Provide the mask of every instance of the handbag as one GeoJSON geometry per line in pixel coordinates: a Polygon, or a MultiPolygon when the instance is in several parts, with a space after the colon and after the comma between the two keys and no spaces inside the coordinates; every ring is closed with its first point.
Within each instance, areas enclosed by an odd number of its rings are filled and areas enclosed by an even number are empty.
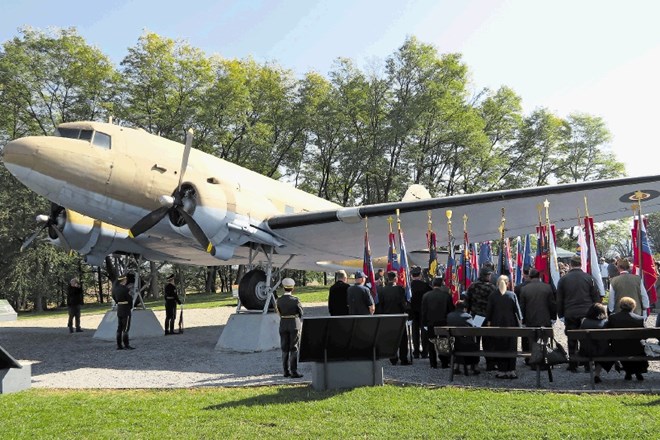
{"type": "Polygon", "coordinates": [[[554,348],[548,350],[546,357],[546,361],[548,365],[555,365],[564,363],[568,363],[568,356],[566,351],[562,345],[560,344],[553,338],[552,341],[554,344],[554,348]]]}
{"type": "Polygon", "coordinates": [[[434,338],[429,341],[434,344],[437,354],[442,355],[447,355],[451,354],[453,343],[453,338],[439,337],[434,338]]]}
{"type": "Polygon", "coordinates": [[[531,343],[530,353],[529,363],[530,365],[543,364],[546,362],[543,356],[543,345],[540,339],[531,343]]]}

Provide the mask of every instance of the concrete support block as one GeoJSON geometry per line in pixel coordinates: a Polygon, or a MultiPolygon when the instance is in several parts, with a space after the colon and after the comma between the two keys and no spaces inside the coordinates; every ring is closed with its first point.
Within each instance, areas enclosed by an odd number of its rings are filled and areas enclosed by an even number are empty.
{"type": "Polygon", "coordinates": [[[363,386],[370,386],[383,385],[383,369],[380,361],[341,361],[339,362],[329,362],[325,364],[321,362],[314,362],[312,369],[312,386],[315,390],[338,389],[353,388],[363,386]]]}
{"type": "Polygon", "coordinates": [[[17,314],[7,300],[2,299],[0,302],[0,321],[17,321],[17,314]]]}
{"type": "Polygon", "coordinates": [[[5,394],[20,391],[31,388],[31,365],[27,364],[28,365],[22,365],[22,368],[12,368],[0,369],[0,394],[5,394]]]}
{"type": "Polygon", "coordinates": [[[216,350],[235,352],[258,352],[279,349],[280,345],[279,330],[279,323],[280,319],[278,315],[274,313],[263,314],[259,313],[237,313],[230,316],[223,330],[215,347],[216,350]]]}
{"type": "MultiPolygon", "coordinates": [[[[161,337],[165,334],[163,327],[154,314],[153,310],[149,309],[134,309],[132,312],[129,334],[129,338],[161,337]]],[[[93,337],[97,339],[112,341],[116,341],[117,323],[117,316],[115,310],[111,310],[106,313],[98,327],[93,337]]]]}

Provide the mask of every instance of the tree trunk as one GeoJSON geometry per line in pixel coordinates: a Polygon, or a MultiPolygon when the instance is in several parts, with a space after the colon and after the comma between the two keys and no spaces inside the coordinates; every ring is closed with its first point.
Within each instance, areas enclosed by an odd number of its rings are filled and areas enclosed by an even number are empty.
{"type": "Polygon", "coordinates": [[[208,266],[206,271],[205,290],[208,293],[216,293],[216,279],[218,268],[217,266],[208,266]]]}
{"type": "Polygon", "coordinates": [[[156,299],[160,298],[160,292],[158,280],[158,273],[157,266],[155,262],[149,261],[150,273],[150,278],[149,282],[150,282],[149,294],[151,298],[156,299]]]}
{"type": "Polygon", "coordinates": [[[101,266],[97,266],[97,290],[98,288],[97,294],[98,300],[101,304],[104,302],[103,297],[103,284],[102,271],[101,266]]]}

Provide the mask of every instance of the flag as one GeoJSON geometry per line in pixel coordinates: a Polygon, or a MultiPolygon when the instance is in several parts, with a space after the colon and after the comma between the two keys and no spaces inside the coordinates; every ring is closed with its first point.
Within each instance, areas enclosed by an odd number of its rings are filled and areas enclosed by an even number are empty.
{"type": "Polygon", "coordinates": [[[399,236],[399,246],[401,254],[401,258],[399,270],[398,274],[399,284],[405,289],[407,302],[410,302],[412,294],[410,284],[408,281],[408,276],[409,272],[408,261],[403,232],[399,226],[398,232],[399,236]]]}
{"type": "Polygon", "coordinates": [[[577,240],[578,248],[578,254],[580,255],[581,263],[581,268],[585,273],[589,273],[588,268],[588,249],[585,235],[583,231],[582,226],[578,226],[578,242],[577,240]]]}
{"type": "Polygon", "coordinates": [[[390,231],[388,239],[389,243],[388,253],[387,272],[393,271],[398,272],[399,270],[399,266],[398,257],[396,249],[396,241],[395,234],[390,231]]]}
{"type": "Polygon", "coordinates": [[[445,276],[446,284],[450,291],[454,304],[458,301],[459,296],[458,291],[456,284],[456,266],[454,254],[454,249],[453,242],[448,246],[448,253],[446,269],[445,276]]]}
{"type": "Polygon", "coordinates": [[[437,240],[435,232],[430,229],[427,233],[427,241],[429,252],[429,261],[428,270],[429,276],[432,280],[436,276],[437,272],[438,265],[437,258],[437,240]]]}
{"type": "Polygon", "coordinates": [[[364,249],[363,270],[366,276],[367,281],[370,283],[370,290],[375,303],[378,304],[378,298],[375,280],[375,274],[373,268],[373,264],[371,255],[370,246],[368,239],[368,233],[369,232],[365,231],[364,245],[364,249]]]}
{"type": "Polygon", "coordinates": [[[548,245],[546,227],[546,225],[539,224],[536,229],[537,231],[537,248],[534,266],[540,274],[541,280],[549,284],[548,259],[548,245]]]}
{"type": "Polygon", "coordinates": [[[657,303],[657,293],[655,288],[655,284],[657,277],[653,255],[649,242],[646,230],[646,219],[640,222],[638,217],[634,221],[634,226],[632,232],[634,247],[634,262],[637,269],[637,274],[643,278],[645,287],[651,304],[657,303]],[[641,263],[640,265],[639,246],[639,241],[641,239],[641,263]],[[638,231],[642,232],[638,238],[638,231]]]}
{"type": "Polygon", "coordinates": [[[602,278],[603,276],[600,271],[600,267],[598,263],[598,259],[595,241],[593,218],[585,216],[584,219],[585,234],[588,250],[588,272],[594,277],[601,296],[605,297],[605,289],[602,278]]]}
{"type": "Polygon", "coordinates": [[[463,252],[461,265],[462,271],[462,286],[464,287],[464,291],[467,291],[471,283],[472,279],[471,271],[473,271],[471,253],[471,248],[468,236],[467,230],[464,230],[463,252]]]}
{"type": "Polygon", "coordinates": [[[487,262],[492,263],[492,253],[491,244],[490,240],[485,242],[482,242],[480,247],[479,254],[478,262],[479,268],[482,268],[487,262]]]}
{"type": "Polygon", "coordinates": [[[515,281],[515,285],[519,285],[522,284],[523,278],[523,243],[519,235],[516,239],[516,262],[515,281]]]}
{"type": "Polygon", "coordinates": [[[525,237],[524,249],[523,256],[523,268],[531,268],[532,266],[531,245],[530,239],[531,239],[530,235],[528,233],[525,237]]]}
{"type": "Polygon", "coordinates": [[[469,278],[471,282],[476,282],[478,278],[478,268],[479,270],[478,261],[478,252],[477,243],[473,243],[470,245],[471,249],[470,256],[470,260],[471,272],[469,278]]]}
{"type": "Polygon", "coordinates": [[[511,279],[511,260],[509,239],[504,237],[500,244],[500,249],[498,258],[497,276],[506,275],[511,279]]]}
{"type": "Polygon", "coordinates": [[[555,229],[554,225],[550,225],[550,232],[548,235],[548,268],[551,281],[555,288],[556,289],[560,277],[557,256],[555,242],[555,229]]]}

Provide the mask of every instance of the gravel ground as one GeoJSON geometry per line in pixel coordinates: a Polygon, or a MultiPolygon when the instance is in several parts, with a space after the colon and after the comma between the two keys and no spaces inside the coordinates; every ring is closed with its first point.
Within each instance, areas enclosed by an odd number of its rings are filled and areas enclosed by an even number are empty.
{"type": "MultiPolygon", "coordinates": [[[[66,327],[66,317],[30,319],[0,323],[0,345],[19,361],[32,364],[32,386],[38,388],[183,388],[213,386],[252,386],[311,382],[311,364],[301,363],[299,370],[305,376],[301,379],[286,379],[281,376],[281,358],[279,350],[257,353],[241,354],[216,351],[215,346],[229,316],[235,309],[231,307],[219,307],[210,309],[186,309],[186,328],[183,334],[158,338],[131,339],[136,350],[116,351],[114,342],[97,340],[92,337],[103,315],[82,316],[83,333],[69,333],[66,327]]],[[[418,359],[410,366],[392,366],[387,360],[383,364],[385,381],[390,383],[444,386],[449,385],[449,369],[431,369],[427,359],[418,359]]],[[[483,372],[477,376],[456,375],[453,384],[457,386],[502,389],[536,389],[536,373],[518,360],[518,380],[495,379],[495,372],[483,372]]],[[[602,375],[603,383],[596,386],[599,391],[639,391],[660,393],[660,362],[652,362],[643,382],[624,380],[623,375],[613,371],[602,375]]],[[[547,372],[541,372],[541,387],[547,390],[582,392],[591,390],[588,372],[571,373],[566,371],[566,365],[553,369],[554,382],[549,382],[547,372]]],[[[306,316],[322,316],[328,313],[324,303],[305,306],[306,316]]],[[[562,325],[558,322],[554,331],[558,340],[566,346],[562,325]]],[[[160,322],[164,322],[164,311],[156,311],[156,315],[160,322]]],[[[484,369],[483,358],[479,368],[484,369]]],[[[650,322],[656,322],[653,315],[650,322]]]]}

